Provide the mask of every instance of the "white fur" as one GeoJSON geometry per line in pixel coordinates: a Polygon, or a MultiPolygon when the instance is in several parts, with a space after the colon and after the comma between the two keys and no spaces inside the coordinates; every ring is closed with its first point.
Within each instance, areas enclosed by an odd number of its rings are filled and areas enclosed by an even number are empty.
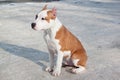
{"type": "Polygon", "coordinates": [[[79,66],[79,68],[73,68],[72,71],[74,73],[79,73],[85,70],[86,69],[82,66],[79,66]]]}
{"type": "Polygon", "coordinates": [[[44,19],[47,15],[47,11],[50,11],[48,10],[43,10],[45,11],[41,11],[38,15],[38,18],[33,22],[36,23],[35,29],[38,30],[45,30],[51,28],[54,23],[54,20],[50,20],[50,22],[45,21],[47,20],[42,20],[43,17],[44,19]]]}
{"type": "Polygon", "coordinates": [[[80,59],[74,59],[76,60],[72,60],[73,63],[76,67],[77,65],[77,64],[79,60],[80,59]]]}
{"type": "Polygon", "coordinates": [[[63,53],[60,51],[58,51],[56,64],[55,68],[52,74],[55,76],[59,76],[61,72],[62,63],[63,59],[63,53]]]}
{"type": "Polygon", "coordinates": [[[64,52],[64,56],[68,56],[68,59],[70,59],[71,55],[71,51],[64,51],[63,54],[64,52]]]}

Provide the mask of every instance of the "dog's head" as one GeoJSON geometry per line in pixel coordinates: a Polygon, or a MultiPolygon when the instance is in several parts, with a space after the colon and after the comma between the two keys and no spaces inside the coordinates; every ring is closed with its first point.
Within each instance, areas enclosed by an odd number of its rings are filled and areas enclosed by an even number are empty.
{"type": "Polygon", "coordinates": [[[39,13],[35,16],[35,20],[32,24],[31,22],[31,27],[35,30],[43,30],[51,28],[54,23],[56,16],[56,9],[54,8],[50,10],[47,9],[47,5],[45,5],[41,11],[39,12],[41,13],[39,13]]]}

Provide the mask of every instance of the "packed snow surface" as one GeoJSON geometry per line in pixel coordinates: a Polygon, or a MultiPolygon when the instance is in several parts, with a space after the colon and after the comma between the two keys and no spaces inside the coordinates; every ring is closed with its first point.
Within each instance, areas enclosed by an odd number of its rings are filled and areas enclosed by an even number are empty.
{"type": "Polygon", "coordinates": [[[0,4],[0,80],[120,80],[120,1],[118,0],[63,0],[59,2],[54,2],[42,3],[34,2],[14,3],[0,4]],[[57,9],[57,15],[60,20],[68,29],[70,31],[81,41],[87,52],[88,58],[87,67],[86,71],[83,72],[79,74],[73,74],[69,72],[69,67],[65,68],[62,68],[62,72],[60,76],[58,77],[54,77],[49,73],[44,71],[45,67],[49,64],[48,53],[48,51],[45,43],[43,39],[43,32],[41,31],[35,31],[31,29],[31,22],[35,20],[34,19],[35,15],[40,11],[45,4],[48,4],[48,8],[52,8],[55,6],[57,9]]]}

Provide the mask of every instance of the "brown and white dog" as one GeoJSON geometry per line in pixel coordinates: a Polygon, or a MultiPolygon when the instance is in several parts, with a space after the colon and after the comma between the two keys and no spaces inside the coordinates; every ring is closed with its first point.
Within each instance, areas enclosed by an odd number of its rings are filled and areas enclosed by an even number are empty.
{"type": "Polygon", "coordinates": [[[64,25],[63,26],[61,22],[60,22],[56,16],[56,9],[54,8],[50,10],[47,9],[47,5],[46,4],[40,13],[36,15],[35,21],[31,24],[31,27],[35,30],[43,30],[44,32],[44,37],[45,41],[47,44],[48,49],[50,53],[50,66],[46,68],[46,71],[53,71],[52,74],[52,75],[57,76],[59,76],[61,72],[62,62],[64,61],[66,65],[75,66],[71,71],[74,73],[78,73],[84,70],[85,70],[85,69],[87,58],[86,52],[81,43],[71,32],[66,29],[64,25]],[[57,55],[57,59],[55,65],[54,62],[54,57],[55,53],[57,55]]]}

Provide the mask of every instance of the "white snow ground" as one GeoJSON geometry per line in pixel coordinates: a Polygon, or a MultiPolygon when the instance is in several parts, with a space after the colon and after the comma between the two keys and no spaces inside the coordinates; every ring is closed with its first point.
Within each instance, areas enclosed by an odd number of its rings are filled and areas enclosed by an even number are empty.
{"type": "Polygon", "coordinates": [[[58,77],[54,77],[49,74],[49,73],[44,71],[44,69],[48,64],[48,52],[42,36],[42,32],[40,31],[35,31],[31,29],[30,25],[31,23],[34,19],[35,14],[39,12],[41,9],[46,3],[16,3],[4,4],[0,4],[0,80],[54,80],[120,80],[120,26],[120,1],[118,0],[107,0],[106,2],[94,0],[89,1],[77,0],[64,0],[66,1],[57,2],[53,2],[47,3],[49,8],[56,7],[58,11],[58,17],[65,26],[74,34],[80,39],[87,51],[88,56],[87,69],[85,72],[78,74],[73,74],[68,71],[69,68],[62,68],[62,72],[60,76],[58,77]]]}

